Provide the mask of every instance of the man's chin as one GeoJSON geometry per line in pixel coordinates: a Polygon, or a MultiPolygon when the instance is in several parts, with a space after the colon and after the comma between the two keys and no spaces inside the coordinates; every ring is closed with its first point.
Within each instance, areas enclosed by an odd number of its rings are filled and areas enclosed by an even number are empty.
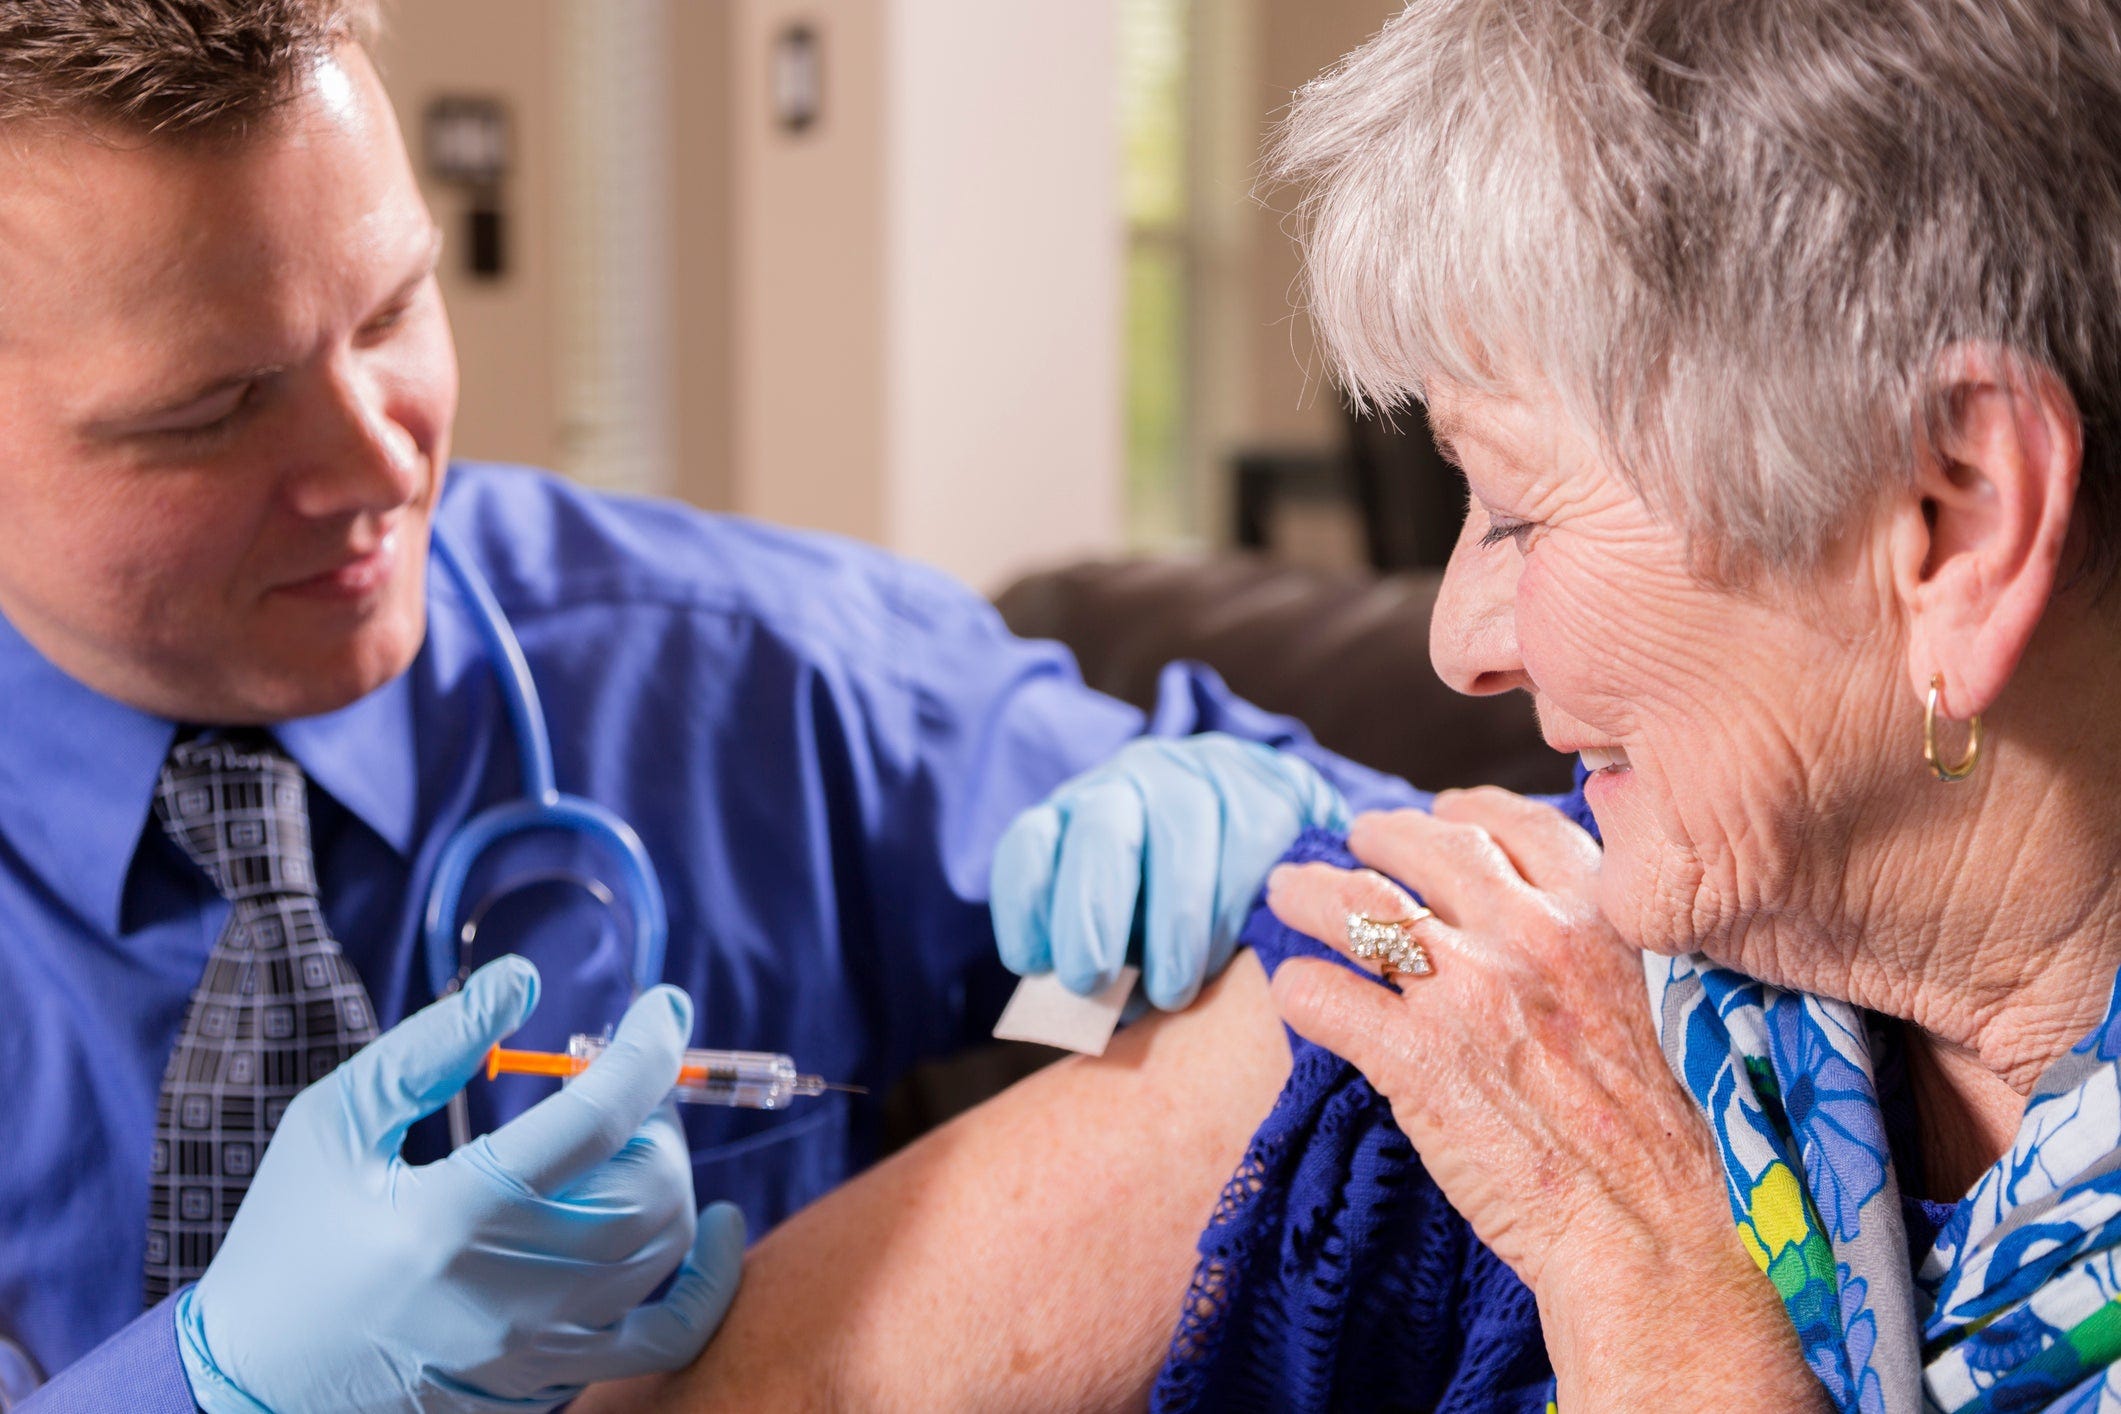
{"type": "Polygon", "coordinates": [[[401,676],[417,656],[423,634],[415,632],[348,644],[333,653],[318,654],[313,644],[302,654],[251,665],[250,671],[230,675],[224,712],[210,720],[231,725],[264,725],[325,715],[342,710],[401,676]]]}

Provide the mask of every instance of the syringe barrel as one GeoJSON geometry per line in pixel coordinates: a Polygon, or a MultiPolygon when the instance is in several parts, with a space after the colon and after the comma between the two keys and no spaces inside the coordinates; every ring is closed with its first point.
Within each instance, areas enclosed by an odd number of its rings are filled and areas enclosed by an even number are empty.
{"type": "MultiPolygon", "coordinates": [[[[790,1055],[772,1053],[701,1049],[687,1049],[673,1096],[683,1102],[771,1110],[784,1109],[797,1094],[798,1071],[790,1055]]],[[[601,1053],[609,1042],[604,1038],[580,1034],[570,1037],[568,1054],[585,1065],[601,1053]]]]}

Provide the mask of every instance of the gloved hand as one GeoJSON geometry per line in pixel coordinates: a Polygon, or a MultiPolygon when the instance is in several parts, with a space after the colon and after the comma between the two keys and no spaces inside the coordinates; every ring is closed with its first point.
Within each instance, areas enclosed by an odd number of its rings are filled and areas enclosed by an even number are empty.
{"type": "Polygon", "coordinates": [[[535,1007],[538,973],[525,959],[506,956],[477,971],[461,990],[402,1022],[294,1099],[276,1132],[218,1254],[177,1305],[178,1345],[197,1400],[209,1414],[361,1409],[474,1411],[550,1409],[592,1382],[672,1369],[694,1358],[717,1327],[735,1294],[743,1253],[743,1219],[722,1203],[694,1217],[689,1153],[669,1100],[691,1025],[690,999],[673,987],[655,987],[632,1004],[609,1047],[582,1076],[493,1133],[428,1166],[408,1166],[398,1153],[409,1125],[444,1104],[535,1007]],[[638,1306],[683,1258],[684,1266],[662,1301],[638,1306]]]}
{"type": "Polygon", "coordinates": [[[1005,966],[1024,976],[1052,969],[1069,989],[1085,994],[1111,984],[1126,961],[1139,924],[1143,977],[1148,997],[1159,1008],[1189,1006],[1203,982],[1227,965],[1245,918],[1268,872],[1307,826],[1347,827],[1348,809],[1337,790],[1306,762],[1294,755],[1219,733],[1178,739],[1139,739],[1017,819],[1001,837],[992,868],[990,897],[995,930],[1005,966]]]}

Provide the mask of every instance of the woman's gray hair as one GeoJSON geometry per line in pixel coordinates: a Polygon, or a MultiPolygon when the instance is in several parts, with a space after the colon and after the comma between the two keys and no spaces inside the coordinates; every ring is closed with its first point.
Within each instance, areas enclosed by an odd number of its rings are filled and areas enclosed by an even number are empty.
{"type": "Polygon", "coordinates": [[[1358,400],[1391,407],[1441,381],[1504,396],[1542,381],[1640,490],[1725,561],[1803,565],[1880,489],[1908,471],[1947,411],[1937,360],[1955,344],[1978,340],[2060,378],[2086,425],[2082,505],[2102,560],[2121,545],[2121,463],[2121,4],[2114,0],[1414,0],[1375,37],[1300,92],[1279,136],[1269,175],[1302,185],[1307,299],[1335,373],[1358,400]]]}

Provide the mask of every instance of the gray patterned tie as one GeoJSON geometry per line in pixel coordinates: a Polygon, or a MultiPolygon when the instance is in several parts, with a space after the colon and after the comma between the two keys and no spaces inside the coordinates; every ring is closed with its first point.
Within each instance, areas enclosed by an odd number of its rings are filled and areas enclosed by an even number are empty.
{"type": "Polygon", "coordinates": [[[152,1153],[145,1291],[150,1306],[200,1274],[213,1257],[287,1103],[306,1085],[325,1075],[376,1035],[373,1010],[363,985],[330,935],[317,902],[303,772],[260,733],[234,739],[179,742],[162,770],[154,810],[166,831],[234,906],[192,997],[162,1084],[152,1153]]]}

